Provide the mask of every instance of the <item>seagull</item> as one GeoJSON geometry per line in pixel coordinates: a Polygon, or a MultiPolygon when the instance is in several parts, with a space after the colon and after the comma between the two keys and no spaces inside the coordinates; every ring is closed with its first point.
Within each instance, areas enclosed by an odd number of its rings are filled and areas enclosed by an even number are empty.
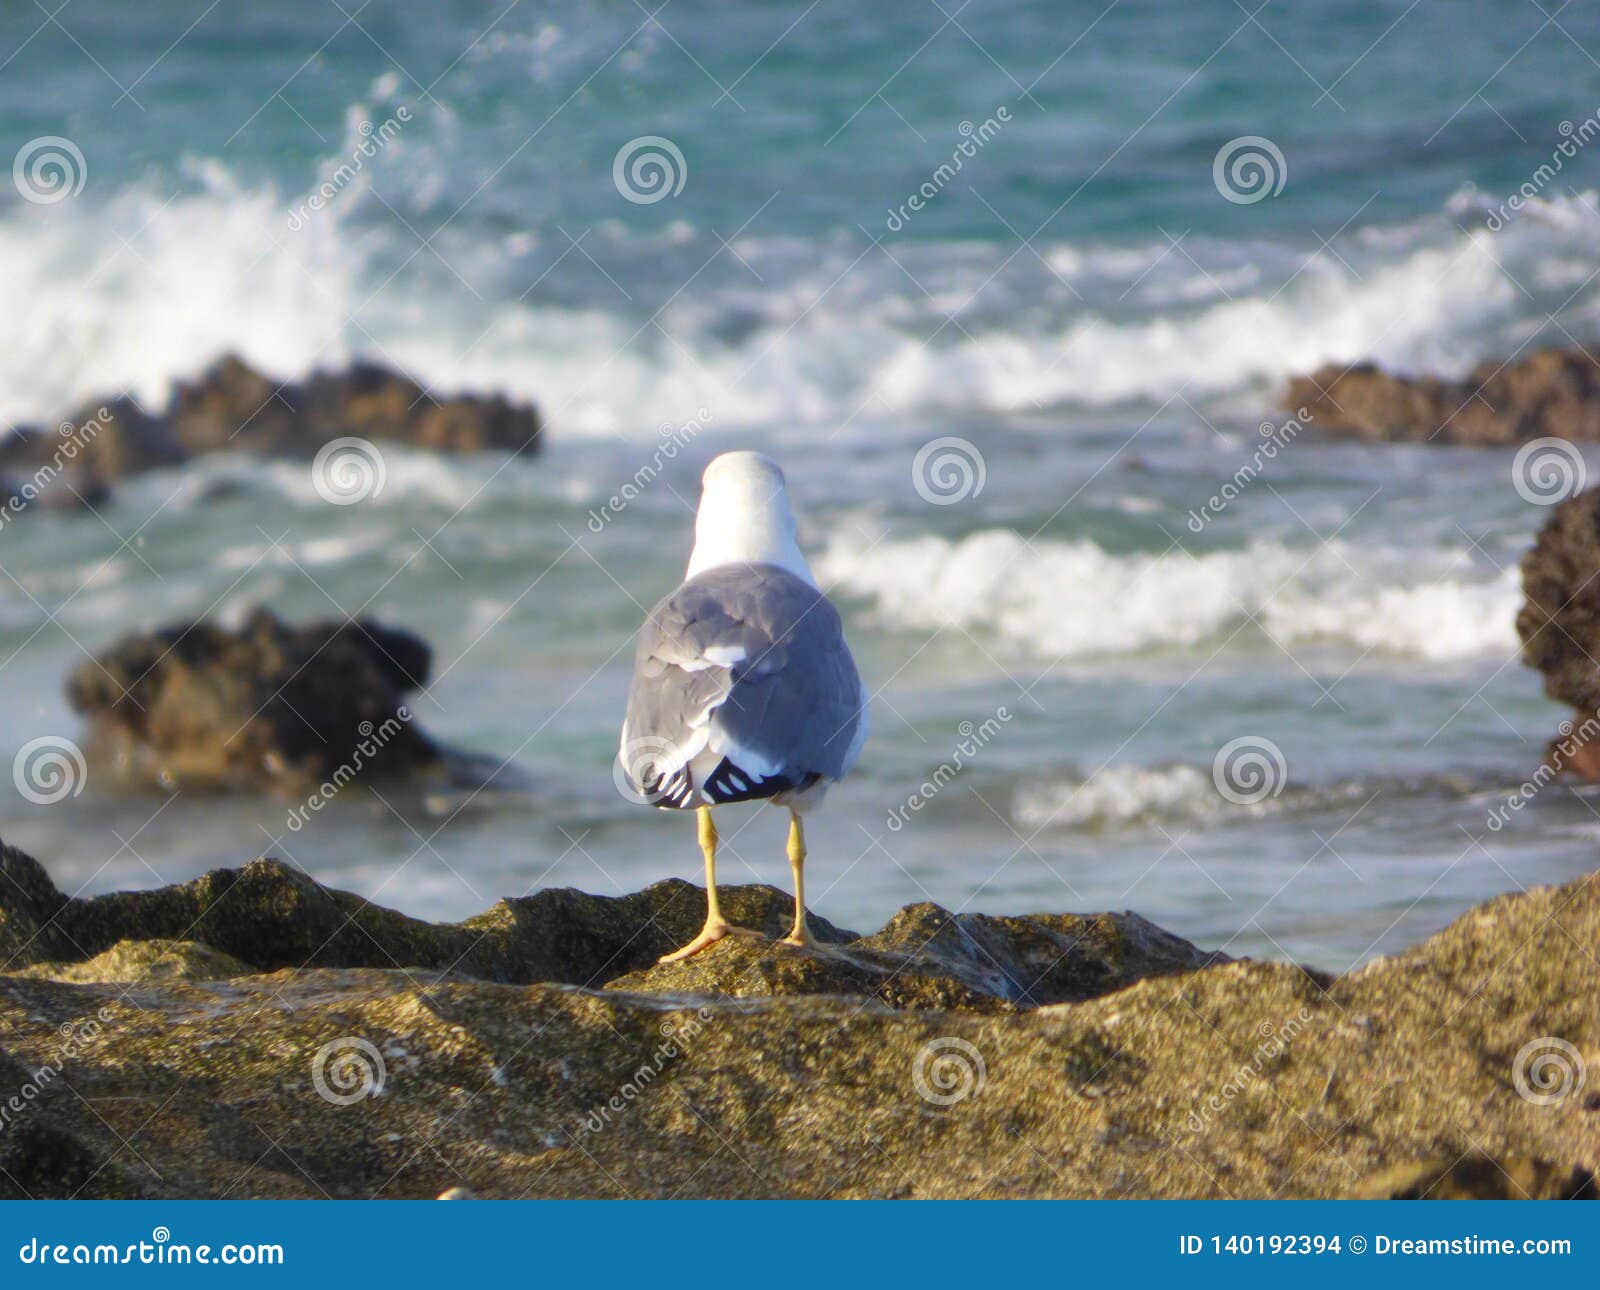
{"type": "Polygon", "coordinates": [[[726,936],[731,929],[719,910],[715,873],[718,834],[711,813],[716,806],[767,799],[791,812],[787,851],[794,882],[794,921],[785,945],[815,946],[807,921],[802,877],[806,853],[803,816],[856,762],[868,733],[867,696],[834,607],[818,587],[798,544],[797,524],[779,464],[759,452],[739,451],[718,455],[704,471],[693,548],[683,583],[651,609],[639,635],[616,769],[617,784],[631,800],[667,809],[695,810],[708,890],[705,927],[692,941],[659,961],[685,960],[726,936]]]}

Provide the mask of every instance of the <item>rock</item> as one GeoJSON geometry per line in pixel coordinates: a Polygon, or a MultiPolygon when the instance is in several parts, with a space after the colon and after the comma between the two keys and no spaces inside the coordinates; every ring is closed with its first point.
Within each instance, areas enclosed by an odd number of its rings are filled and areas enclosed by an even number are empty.
{"type": "Polygon", "coordinates": [[[71,954],[70,945],[56,919],[71,902],[57,889],[42,866],[30,856],[0,842],[0,972],[18,964],[28,964],[71,954]]]}
{"type": "Polygon", "coordinates": [[[1600,780],[1600,667],[1595,660],[1600,654],[1600,489],[1589,489],[1554,506],[1521,566],[1524,601],[1515,623],[1522,646],[1522,661],[1542,674],[1546,696],[1575,708],[1576,718],[1566,723],[1547,751],[1546,764],[1551,770],[1587,780],[1600,780]]]}
{"type": "Polygon", "coordinates": [[[157,939],[122,940],[84,962],[46,963],[20,969],[19,976],[73,983],[141,983],[152,980],[179,979],[194,981],[218,980],[253,974],[257,969],[198,941],[157,939]]]}
{"type": "Polygon", "coordinates": [[[234,448],[270,455],[310,456],[331,439],[350,436],[452,452],[495,450],[517,453],[537,450],[541,429],[537,412],[497,396],[441,398],[410,378],[371,362],[357,361],[341,372],[316,371],[305,382],[278,382],[255,371],[234,355],[217,360],[197,381],[176,383],[167,414],[175,438],[187,454],[195,455],[234,448]]]}
{"type": "Polygon", "coordinates": [[[892,1007],[999,1012],[1096,997],[1141,979],[1229,961],[1226,955],[1206,953],[1135,915],[1041,915],[1007,918],[951,914],[932,903],[903,908],[879,934],[821,953],[808,953],[762,938],[731,937],[687,961],[647,967],[610,981],[609,989],[684,995],[723,994],[746,997],[826,993],[869,995],[892,1007]]]}
{"type": "Polygon", "coordinates": [[[0,515],[8,520],[32,508],[66,510],[99,507],[108,499],[112,483],[128,474],[172,464],[183,459],[165,424],[149,416],[130,398],[116,398],[81,407],[55,427],[18,426],[0,441],[0,491],[6,495],[0,515]]]}
{"type": "Polygon", "coordinates": [[[1472,1153],[1455,1160],[1444,1159],[1397,1166],[1368,1179],[1356,1191],[1356,1198],[1410,1200],[1595,1200],[1600,1198],[1593,1172],[1585,1168],[1514,1157],[1497,1160],[1479,1153],[1472,1153]]]}
{"type": "Polygon", "coordinates": [[[290,627],[258,607],[237,632],[203,621],[125,637],[74,669],[66,682],[69,701],[90,722],[86,750],[114,781],[128,786],[201,788],[284,787],[300,793],[309,785],[415,774],[437,766],[442,751],[414,720],[403,696],[427,682],[431,651],[418,637],[365,620],[290,627]]]}
{"type": "Polygon", "coordinates": [[[1586,350],[1546,348],[1513,362],[1484,361],[1463,380],[1391,374],[1371,363],[1327,365],[1309,376],[1293,378],[1284,394],[1283,407],[1304,410],[1310,422],[1325,430],[1367,440],[1422,440],[1454,444],[1505,445],[1543,436],[1579,441],[1600,440],[1600,365],[1586,350]]]}
{"type": "MultiPolygon", "coordinates": [[[[54,903],[76,966],[0,975],[0,1031],[15,1062],[31,1070],[60,1049],[62,1026],[104,1015],[104,1037],[65,1057],[47,1127],[104,1169],[106,1194],[433,1197],[456,1187],[484,1196],[1335,1196],[1481,1188],[1482,1167],[1440,1168],[1475,1153],[1533,1195],[1579,1190],[1600,1159],[1600,1114],[1574,1077],[1563,1096],[1518,1094],[1530,1043],[1558,1038],[1592,1071],[1600,1062],[1599,875],[1491,900],[1414,949],[1337,978],[1284,964],[1216,961],[1134,916],[987,918],[913,906],[866,940],[825,926],[829,944],[816,953],[731,937],[685,966],[648,967],[651,955],[694,932],[703,912],[696,888],[669,882],[620,899],[549,891],[456,925],[429,925],[362,904],[269,861],[164,891],[65,901],[17,862],[28,898],[0,886],[0,909],[25,921],[54,903]],[[162,949],[152,959],[176,970],[140,981],[92,982],[83,970],[121,940],[180,937],[186,935],[263,971],[216,978],[216,960],[162,949]],[[1071,1000],[1032,1008],[1014,994],[1018,971],[1076,928],[1085,933],[1076,969],[1040,978],[1071,1000]],[[934,986],[907,985],[888,1007],[879,957],[897,955],[934,986]],[[967,937],[1002,956],[986,978],[967,937]]],[[[772,936],[783,931],[788,901],[770,888],[727,888],[729,913],[772,936]]]]}
{"type": "Polygon", "coordinates": [[[1600,669],[1589,651],[1600,650],[1600,522],[1600,489],[1590,489],[1553,506],[1533,545],[1522,561],[1521,571],[1524,600],[1516,621],[1524,663],[1543,673],[1545,694],[1588,714],[1600,710],[1600,669]]]}
{"type": "Polygon", "coordinates": [[[108,1152],[65,1123],[72,1116],[63,1103],[75,1101],[61,1072],[52,1066],[25,1067],[0,1048],[0,1147],[0,1200],[136,1197],[146,1194],[138,1178],[108,1157],[108,1152]]]}
{"type": "Polygon", "coordinates": [[[687,961],[660,965],[658,958],[693,937],[703,919],[704,892],[687,882],[668,880],[626,897],[603,897],[560,888],[501,903],[460,924],[426,923],[333,889],[276,860],[260,859],[240,870],[217,870],[184,885],[69,900],[55,892],[35,862],[15,852],[30,866],[31,898],[18,902],[31,925],[48,916],[61,939],[18,949],[7,969],[62,982],[147,980],[160,975],[206,980],[300,966],[407,968],[509,983],[555,982],[646,994],[751,997],[809,994],[862,994],[899,1008],[1009,1012],[1103,994],[1141,979],[1225,962],[1133,915],[1001,917],[951,914],[929,903],[903,909],[878,935],[863,939],[812,915],[819,949],[807,952],[776,942],[789,929],[791,898],[773,887],[732,885],[718,889],[725,914],[740,932],[687,961]]]}
{"type": "Polygon", "coordinates": [[[331,440],[350,436],[438,451],[530,453],[538,451],[543,427],[537,410],[499,396],[441,396],[408,377],[371,362],[358,361],[341,371],[316,371],[303,381],[276,381],[230,354],[219,359],[195,380],[176,382],[166,408],[153,414],[125,395],[86,404],[56,427],[16,426],[0,440],[0,517],[10,518],[34,507],[67,508],[102,505],[114,485],[125,477],[213,452],[246,451],[262,455],[309,458],[331,440]]]}

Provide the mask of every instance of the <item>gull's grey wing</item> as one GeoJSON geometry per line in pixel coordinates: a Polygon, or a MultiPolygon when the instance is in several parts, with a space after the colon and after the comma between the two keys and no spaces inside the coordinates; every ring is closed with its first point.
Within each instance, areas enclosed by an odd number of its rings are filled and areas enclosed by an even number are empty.
{"type": "Polygon", "coordinates": [[[773,565],[726,565],[705,572],[686,582],[652,609],[640,633],[622,738],[621,766],[634,789],[659,806],[682,807],[757,799],[843,777],[855,760],[865,735],[864,693],[835,608],[819,590],[786,570],[773,565]]]}

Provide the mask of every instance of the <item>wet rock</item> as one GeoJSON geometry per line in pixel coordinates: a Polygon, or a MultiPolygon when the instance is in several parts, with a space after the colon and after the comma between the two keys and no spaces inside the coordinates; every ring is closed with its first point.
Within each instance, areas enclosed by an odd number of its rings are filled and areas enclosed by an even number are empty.
{"type": "Polygon", "coordinates": [[[651,966],[611,981],[608,988],[678,995],[724,994],[743,997],[828,993],[865,995],[897,1008],[1006,1012],[1095,997],[1142,979],[1229,961],[1226,955],[1206,953],[1135,915],[1042,915],[1003,918],[972,914],[954,915],[932,903],[905,907],[876,935],[810,952],[773,942],[771,937],[731,937],[686,961],[651,966]]]}
{"type": "Polygon", "coordinates": [[[235,448],[270,455],[310,456],[331,439],[350,436],[452,452],[495,450],[515,453],[536,451],[541,429],[537,412],[497,396],[441,397],[408,377],[374,363],[358,361],[341,371],[318,371],[302,382],[272,380],[231,354],[219,360],[195,381],[177,383],[166,415],[174,437],[188,456],[235,448]]]}
{"type": "Polygon", "coordinates": [[[1371,363],[1331,364],[1290,382],[1282,402],[1287,409],[1305,409],[1312,422],[1321,429],[1367,440],[1425,440],[1440,443],[1488,445],[1513,444],[1544,435],[1583,442],[1600,439],[1600,365],[1585,350],[1546,348],[1513,361],[1485,361],[1461,380],[1393,374],[1371,363]]]}
{"type": "MultiPolygon", "coordinates": [[[[455,1187],[483,1196],[1330,1196],[1433,1191],[1440,1164],[1479,1154],[1530,1194],[1556,1194],[1600,1163],[1600,1119],[1574,1078],[1568,1095],[1529,1098],[1517,1090],[1529,1043],[1559,1038],[1591,1071],[1599,1066],[1600,875],[1491,900],[1414,949],[1337,978],[1282,963],[1218,962],[1133,916],[990,918],[912,906],[870,939],[828,928],[829,944],[814,953],[732,937],[685,965],[650,966],[650,957],[693,934],[704,911],[695,887],[669,882],[619,899],[546,892],[453,926],[420,923],[321,888],[282,866],[264,862],[163,891],[66,902],[57,911],[78,966],[0,975],[0,1031],[16,1063],[31,1068],[60,1046],[61,1026],[106,1009],[104,1037],[60,1063],[63,1085],[97,1109],[71,1113],[76,1095],[49,1108],[82,1149],[115,1160],[126,1136],[160,1175],[121,1175],[107,1185],[171,1196],[436,1196],[455,1187]],[[82,970],[121,939],[177,938],[207,899],[219,904],[186,935],[263,970],[217,978],[213,959],[153,956],[179,970],[137,981],[91,982],[82,970]],[[987,991],[1013,992],[1056,936],[1105,967],[1080,966],[1050,986],[1072,1000],[1032,1007],[987,991]],[[886,995],[885,961],[934,983],[886,995]],[[979,977],[968,936],[1006,965],[979,977]]],[[[729,913],[772,936],[785,930],[787,899],[770,888],[728,888],[729,913]]],[[[58,903],[21,867],[24,919],[58,903]]],[[[1448,1189],[1480,1187],[1483,1170],[1463,1165],[1448,1189]]]]}
{"type": "Polygon", "coordinates": [[[302,381],[279,381],[255,370],[235,355],[225,355],[194,380],[176,382],[166,407],[152,414],[127,395],[94,400],[53,426],[21,425],[0,438],[0,518],[14,517],[36,508],[67,509],[103,505],[118,480],[213,452],[246,451],[262,455],[309,458],[331,440],[350,436],[445,452],[496,451],[517,454],[537,452],[543,427],[536,409],[498,396],[440,395],[399,372],[361,360],[340,371],[316,371],[302,381]]]}
{"type": "Polygon", "coordinates": [[[0,1200],[136,1197],[145,1194],[139,1179],[109,1158],[109,1152],[66,1124],[63,1103],[75,1100],[59,1069],[47,1063],[37,1067],[26,1067],[0,1048],[0,1200]]]}
{"type": "Polygon", "coordinates": [[[1524,600],[1516,621],[1524,663],[1543,673],[1545,694],[1588,714],[1600,711],[1600,670],[1591,651],[1600,652],[1600,529],[1600,489],[1589,489],[1554,506],[1521,565],[1524,600]]]}
{"type": "Polygon", "coordinates": [[[1589,489],[1554,506],[1521,565],[1524,601],[1516,620],[1524,664],[1541,672],[1546,696],[1575,708],[1574,718],[1565,723],[1545,754],[1549,769],[1585,780],[1600,780],[1600,665],[1595,661],[1600,655],[1600,489],[1589,489]]]}
{"type": "Polygon", "coordinates": [[[68,956],[74,952],[55,919],[70,903],[67,897],[59,892],[43,867],[31,856],[0,842],[0,971],[12,966],[68,956]]]}
{"type": "Polygon", "coordinates": [[[73,670],[66,683],[69,702],[89,723],[87,750],[115,781],[126,785],[192,788],[287,787],[294,792],[330,779],[341,787],[348,780],[413,775],[438,765],[442,752],[413,718],[404,696],[427,682],[431,651],[418,637],[365,620],[290,627],[264,609],[256,609],[236,632],[209,622],[189,623],[123,638],[73,670]]]}
{"type": "Polygon", "coordinates": [[[83,406],[54,427],[18,426],[0,440],[0,518],[10,519],[34,509],[61,510],[96,508],[108,501],[111,485],[125,475],[179,462],[183,455],[164,423],[146,414],[133,399],[122,397],[83,406]]]}

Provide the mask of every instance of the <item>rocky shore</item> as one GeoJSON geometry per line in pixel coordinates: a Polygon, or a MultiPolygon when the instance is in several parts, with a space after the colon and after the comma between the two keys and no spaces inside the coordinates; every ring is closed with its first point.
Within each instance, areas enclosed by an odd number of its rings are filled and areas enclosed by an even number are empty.
{"type": "Polygon", "coordinates": [[[1460,380],[1392,374],[1372,363],[1332,364],[1290,382],[1281,402],[1287,410],[1305,409],[1307,419],[1323,431],[1371,441],[1423,441],[1484,446],[1513,444],[1545,436],[1577,441],[1600,440],[1600,364],[1587,350],[1546,348],[1515,359],[1485,361],[1460,380]]]}
{"type": "Polygon", "coordinates": [[[333,890],[272,859],[157,891],[69,900],[34,860],[8,847],[0,868],[0,1195],[429,1197],[459,1187],[481,1196],[1109,1196],[1590,1195],[1600,1157],[1600,1091],[1583,1074],[1600,1070],[1600,876],[1494,899],[1412,950],[1343,976],[1210,954],[1132,914],[989,917],[911,905],[869,938],[815,920],[823,946],[807,952],[771,943],[786,925],[787,897],[768,887],[725,888],[725,912],[759,934],[731,937],[684,965],[653,962],[699,926],[702,892],[679,881],[613,899],[562,889],[507,901],[462,924],[428,924],[333,890]]]}
{"type": "Polygon", "coordinates": [[[536,409],[499,396],[442,395],[384,366],[361,360],[340,371],[316,371],[302,381],[277,381],[228,354],[193,381],[176,382],[165,407],[153,413],[121,393],[89,401],[53,426],[19,425],[0,438],[0,503],[11,516],[35,507],[69,509],[99,504],[123,478],[217,452],[250,452],[261,456],[311,459],[327,444],[345,436],[444,452],[497,451],[516,454],[538,451],[543,425],[536,409]]]}

